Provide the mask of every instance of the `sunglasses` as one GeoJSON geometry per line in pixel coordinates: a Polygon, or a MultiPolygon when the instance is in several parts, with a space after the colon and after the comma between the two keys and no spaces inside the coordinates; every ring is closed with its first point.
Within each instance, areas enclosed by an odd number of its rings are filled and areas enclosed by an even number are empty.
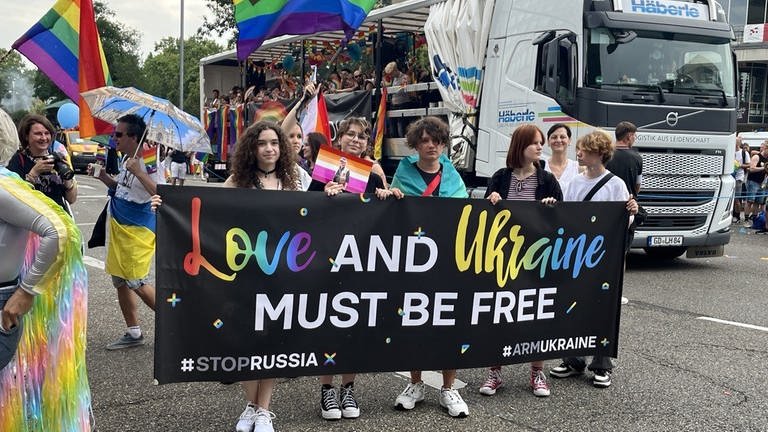
{"type": "Polygon", "coordinates": [[[113,136],[117,138],[121,138],[124,134],[123,132],[119,132],[115,131],[114,133],[113,131],[113,136]]]}

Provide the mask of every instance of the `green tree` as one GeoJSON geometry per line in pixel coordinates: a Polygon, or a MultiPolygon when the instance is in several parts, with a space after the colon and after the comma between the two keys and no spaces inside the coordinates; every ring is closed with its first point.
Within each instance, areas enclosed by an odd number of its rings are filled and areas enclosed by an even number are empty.
{"type": "Polygon", "coordinates": [[[5,58],[0,64],[0,99],[9,97],[13,86],[13,81],[24,76],[25,67],[20,54],[14,51],[9,54],[5,57],[9,50],[7,50],[0,48],[0,58],[5,58]]]}
{"type": "MultiPolygon", "coordinates": [[[[168,37],[155,44],[154,52],[148,56],[144,63],[143,73],[146,78],[146,85],[145,89],[148,93],[165,98],[177,105],[179,98],[179,44],[177,38],[168,37]]],[[[213,41],[197,35],[185,40],[184,51],[184,103],[183,110],[196,115],[199,110],[199,59],[220,52],[224,48],[213,41]]]]}
{"type": "MultiPolygon", "coordinates": [[[[97,27],[99,31],[106,60],[114,85],[120,87],[134,86],[139,87],[144,87],[144,79],[141,71],[139,47],[141,37],[137,30],[126,26],[116,20],[114,11],[101,1],[94,1],[94,7],[97,27]]],[[[45,74],[37,71],[34,78],[34,87],[36,95],[44,101],[60,100],[66,97],[48,78],[45,74]]]]}

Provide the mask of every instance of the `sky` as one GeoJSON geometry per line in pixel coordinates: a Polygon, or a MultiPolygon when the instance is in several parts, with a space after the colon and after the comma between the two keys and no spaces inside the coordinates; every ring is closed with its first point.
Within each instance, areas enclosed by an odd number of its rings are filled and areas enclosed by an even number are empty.
{"type": "MultiPolygon", "coordinates": [[[[140,49],[142,60],[153,50],[155,43],[168,36],[178,37],[180,29],[179,21],[181,0],[103,0],[115,13],[114,20],[138,31],[141,35],[141,44],[140,49]]],[[[55,0],[0,0],[0,14],[3,18],[0,27],[0,46],[5,49],[9,49],[14,41],[22,35],[31,27],[55,4],[55,0]]],[[[203,17],[208,11],[203,0],[184,0],[185,20],[184,31],[185,39],[194,34],[203,22],[203,17]]],[[[225,45],[224,40],[219,40],[220,45],[225,45]]]]}

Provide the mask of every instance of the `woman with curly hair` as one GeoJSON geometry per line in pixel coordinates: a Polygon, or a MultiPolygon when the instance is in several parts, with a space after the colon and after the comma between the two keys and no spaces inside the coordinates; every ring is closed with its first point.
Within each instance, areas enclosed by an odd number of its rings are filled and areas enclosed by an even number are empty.
{"type": "Polygon", "coordinates": [[[233,187],[278,190],[301,190],[298,168],[293,158],[292,151],[286,136],[278,125],[265,121],[261,121],[249,126],[237,142],[230,177],[224,182],[224,187],[233,187]]]}
{"type": "MultiPolygon", "coordinates": [[[[230,175],[223,187],[253,188],[267,190],[284,190],[293,191],[302,190],[299,169],[294,159],[291,146],[285,134],[277,124],[265,121],[260,121],[248,127],[237,143],[230,175]]],[[[269,409],[275,378],[242,382],[248,404],[237,421],[236,432],[273,432],[272,419],[274,415],[269,409]]]]}

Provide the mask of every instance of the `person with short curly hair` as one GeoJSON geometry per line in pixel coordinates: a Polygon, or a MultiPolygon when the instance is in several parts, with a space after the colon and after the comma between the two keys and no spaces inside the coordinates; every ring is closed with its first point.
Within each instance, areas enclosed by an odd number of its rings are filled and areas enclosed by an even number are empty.
{"type": "MultiPolygon", "coordinates": [[[[610,136],[601,131],[596,130],[578,140],[576,147],[578,163],[587,169],[573,180],[564,194],[563,201],[617,201],[626,202],[626,208],[629,213],[629,226],[638,212],[639,207],[623,180],[606,169],[605,165],[611,158],[614,152],[614,144],[610,136]]],[[[586,368],[593,372],[593,386],[600,388],[607,388],[613,383],[611,378],[614,365],[609,357],[601,356],[593,356],[591,363],[587,365],[584,357],[570,357],[562,359],[562,364],[550,370],[550,376],[557,378],[564,378],[581,375],[586,368]]]]}
{"type": "MultiPolygon", "coordinates": [[[[468,194],[463,181],[449,159],[443,154],[449,141],[449,129],[446,123],[435,117],[425,117],[411,124],[406,135],[408,146],[416,150],[417,154],[401,160],[392,181],[391,191],[396,198],[401,198],[405,195],[420,197],[444,197],[467,198],[468,194]]],[[[452,388],[458,371],[446,369],[442,371],[443,384],[439,394],[439,404],[446,409],[451,417],[465,417],[469,415],[468,408],[457,389],[452,388]]],[[[410,372],[410,381],[395,401],[395,407],[404,410],[410,410],[425,399],[426,386],[422,379],[422,371],[414,370],[410,372]]]]}

